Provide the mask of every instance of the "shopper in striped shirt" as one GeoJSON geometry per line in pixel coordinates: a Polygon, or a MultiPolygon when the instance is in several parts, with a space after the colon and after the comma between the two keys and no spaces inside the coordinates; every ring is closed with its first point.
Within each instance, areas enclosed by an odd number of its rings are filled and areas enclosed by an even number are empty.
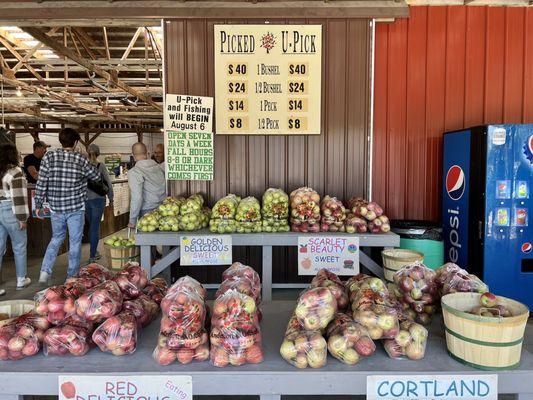
{"type": "Polygon", "coordinates": [[[87,180],[100,180],[101,176],[96,167],[91,164],[87,158],[75,150],[80,138],[79,133],[71,128],[63,128],[58,135],[62,148],[46,153],[42,160],[36,187],[35,204],[37,217],[42,219],[42,209],[45,198],[49,203],[51,212],[52,238],[47,247],[41,268],[39,282],[46,284],[50,281],[59,249],[66,237],[67,229],[69,234],[69,244],[67,277],[72,277],[76,275],[80,266],[81,250],[81,244],[85,221],[85,203],[87,196],[87,180]]]}
{"type": "MultiPolygon", "coordinates": [[[[19,165],[19,154],[15,146],[11,144],[4,144],[0,146],[0,175],[1,179],[0,200],[0,268],[2,265],[3,258],[6,248],[7,237],[10,237],[14,255],[17,279],[17,290],[23,289],[31,283],[30,278],[26,277],[27,269],[27,220],[29,216],[27,188],[27,182],[23,172],[19,165]]],[[[5,294],[5,289],[0,289],[0,295],[5,294]]]]}

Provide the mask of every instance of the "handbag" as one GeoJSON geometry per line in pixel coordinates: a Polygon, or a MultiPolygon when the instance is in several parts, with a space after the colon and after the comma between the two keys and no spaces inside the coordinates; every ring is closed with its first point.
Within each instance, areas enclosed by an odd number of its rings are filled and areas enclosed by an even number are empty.
{"type": "MultiPolygon", "coordinates": [[[[95,193],[100,196],[106,196],[109,192],[109,187],[107,182],[101,176],[100,180],[88,180],[87,184],[88,188],[89,189],[95,193]]],[[[99,170],[100,168],[100,164],[99,162],[97,166],[99,170]]]]}

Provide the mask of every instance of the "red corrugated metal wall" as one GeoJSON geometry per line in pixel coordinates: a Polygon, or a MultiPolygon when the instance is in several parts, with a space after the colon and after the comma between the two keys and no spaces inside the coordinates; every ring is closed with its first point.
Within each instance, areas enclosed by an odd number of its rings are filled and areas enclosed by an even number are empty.
{"type": "Polygon", "coordinates": [[[522,7],[434,6],[430,7],[410,7],[410,19],[400,19],[392,23],[378,23],[376,29],[373,171],[373,199],[384,204],[391,218],[440,220],[440,192],[443,132],[486,123],[533,123],[533,9],[522,7]]]}

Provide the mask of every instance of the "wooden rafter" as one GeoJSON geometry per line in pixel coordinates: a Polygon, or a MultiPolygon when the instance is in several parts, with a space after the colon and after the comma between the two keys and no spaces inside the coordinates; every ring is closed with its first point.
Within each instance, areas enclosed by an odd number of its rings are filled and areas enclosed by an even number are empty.
{"type": "Polygon", "coordinates": [[[99,49],[100,45],[101,44],[97,43],[95,39],[81,27],[75,27],[71,28],[85,45],[84,47],[86,46],[91,47],[102,57],[106,57],[106,53],[103,50],[99,49]]]}
{"type": "Polygon", "coordinates": [[[4,36],[0,35],[0,42],[18,61],[23,63],[25,68],[31,73],[40,81],[44,81],[44,78],[31,66],[24,63],[23,60],[24,59],[18,52],[9,42],[4,36]]]}
{"type": "Polygon", "coordinates": [[[140,35],[144,28],[140,27],[139,27],[134,34],[127,47],[121,58],[121,60],[123,60],[127,59],[132,50],[140,35]]]}
{"type": "Polygon", "coordinates": [[[107,29],[104,25],[104,27],[102,27],[103,31],[103,37],[105,48],[106,56],[108,60],[111,58],[110,54],[108,37],[107,33],[107,29]]]}
{"type": "MultiPolygon", "coordinates": [[[[17,63],[12,69],[14,73],[15,73],[27,63],[36,53],[39,50],[43,47],[43,43],[38,43],[27,51],[24,56],[22,60],[17,63]]],[[[59,30],[59,27],[54,27],[47,33],[50,34],[48,35],[53,34],[59,30]]]]}
{"type": "Polygon", "coordinates": [[[55,51],[58,56],[65,56],[74,61],[78,64],[84,67],[89,71],[113,83],[117,87],[127,92],[133,96],[161,111],[162,111],[162,106],[152,100],[149,96],[145,96],[143,93],[121,81],[116,75],[107,71],[91,62],[91,61],[81,57],[72,50],[64,46],[37,28],[28,27],[23,29],[35,38],[43,43],[47,46],[55,51]]]}
{"type": "MultiPolygon", "coordinates": [[[[86,42],[76,29],[74,29],[70,28],[69,31],[74,43],[74,36],[76,36],[77,37],[79,42],[86,52],[91,60],[95,60],[97,58],[93,51],[90,48],[86,43],[86,42]]],[[[79,56],[82,57],[81,53],[78,48],[77,46],[76,46],[79,56]]]]}
{"type": "Polygon", "coordinates": [[[43,114],[38,106],[32,107],[28,107],[18,106],[8,103],[4,102],[4,109],[10,111],[24,114],[34,116],[40,119],[48,119],[59,122],[66,123],[72,123],[73,121],[67,118],[54,116],[49,114],[43,114]]]}

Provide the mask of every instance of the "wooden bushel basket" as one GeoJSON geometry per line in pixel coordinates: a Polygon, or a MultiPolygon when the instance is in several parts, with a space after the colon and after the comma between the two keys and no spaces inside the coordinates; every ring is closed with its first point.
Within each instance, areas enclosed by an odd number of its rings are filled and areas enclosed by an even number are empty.
{"type": "Polygon", "coordinates": [[[416,262],[423,262],[425,256],[421,253],[413,250],[401,249],[386,249],[382,251],[382,256],[384,267],[384,277],[387,282],[393,283],[393,277],[396,272],[406,265],[410,265],[416,262]]]}
{"type": "Polygon", "coordinates": [[[520,363],[522,344],[526,325],[529,315],[529,309],[523,304],[508,298],[498,296],[498,303],[503,305],[509,309],[513,316],[504,318],[479,316],[470,314],[466,312],[480,304],[480,293],[452,293],[442,297],[441,302],[444,319],[448,352],[455,360],[472,367],[484,370],[503,370],[516,368],[520,363]]]}
{"type": "Polygon", "coordinates": [[[123,266],[129,262],[139,262],[140,255],[139,246],[134,246],[122,247],[124,246],[117,247],[106,245],[105,246],[109,263],[112,269],[119,270],[123,268],[123,266]]]}

